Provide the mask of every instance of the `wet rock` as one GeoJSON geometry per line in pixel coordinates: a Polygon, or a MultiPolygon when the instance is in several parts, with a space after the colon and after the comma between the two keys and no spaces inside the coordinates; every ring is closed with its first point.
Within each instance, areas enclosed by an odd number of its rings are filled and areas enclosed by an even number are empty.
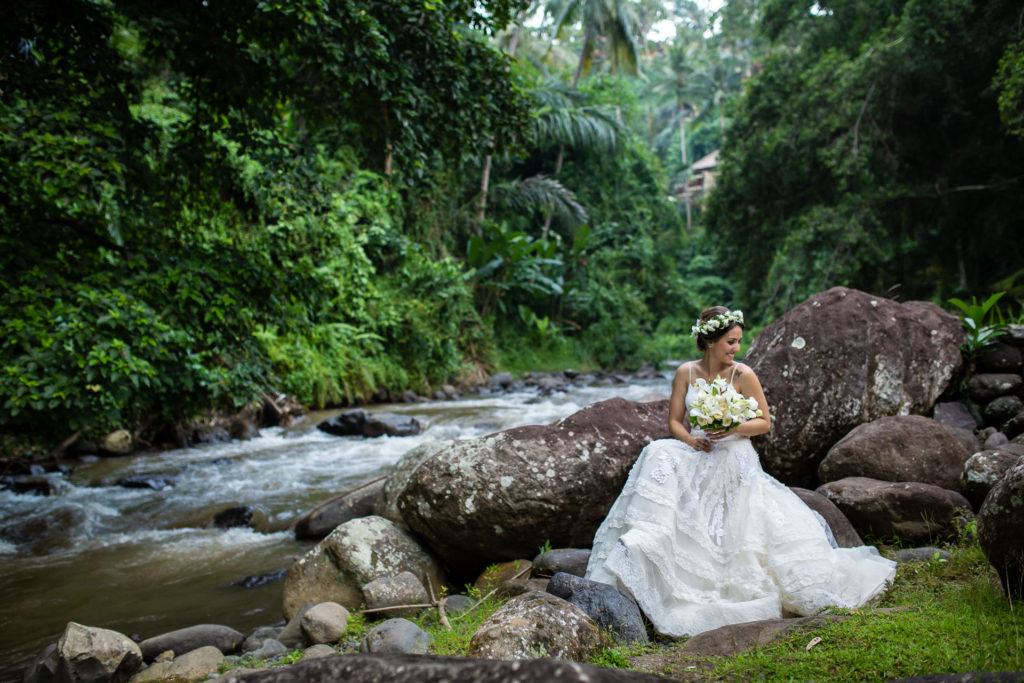
{"type": "Polygon", "coordinates": [[[863,541],[851,523],[838,507],[825,496],[817,492],[797,487],[791,487],[791,491],[795,494],[810,508],[819,514],[827,523],[838,547],[856,547],[864,545],[863,541]]]}
{"type": "Polygon", "coordinates": [[[410,476],[420,464],[448,445],[449,442],[427,441],[408,451],[401,457],[385,480],[380,497],[374,503],[373,514],[387,519],[404,530],[409,530],[397,506],[398,497],[407,484],[410,476]]]}
{"type": "Polygon", "coordinates": [[[547,592],[565,600],[578,607],[619,642],[647,644],[649,640],[638,605],[633,599],[612,586],[563,572],[553,575],[547,587],[547,592]]]}
{"type": "Polygon", "coordinates": [[[425,654],[429,645],[430,639],[428,634],[412,622],[402,618],[393,618],[385,621],[372,629],[365,635],[361,645],[361,652],[379,654],[405,654],[410,653],[425,654]]]}
{"type": "Polygon", "coordinates": [[[974,454],[965,462],[960,490],[976,509],[979,508],[990,490],[995,484],[1024,454],[1024,446],[1017,444],[1011,444],[1007,443],[995,449],[987,449],[974,454]]]}
{"type": "Polygon", "coordinates": [[[531,592],[511,599],[482,624],[470,641],[468,656],[491,659],[513,660],[552,657],[585,662],[611,642],[594,621],[578,607],[546,592],[531,592]]]}
{"type": "Polygon", "coordinates": [[[414,436],[422,432],[422,424],[413,416],[382,412],[368,415],[363,426],[363,436],[370,438],[386,435],[396,437],[414,436]]]}
{"type": "Polygon", "coordinates": [[[987,435],[982,446],[984,450],[991,450],[996,449],[1009,443],[1009,440],[1006,434],[998,431],[994,431],[987,435]]]}
{"type": "Polygon", "coordinates": [[[1009,373],[992,373],[988,374],[975,374],[968,381],[968,395],[976,401],[985,402],[1000,396],[1010,394],[1020,387],[1022,383],[1022,375],[1009,373]]]}
{"type": "MultiPolygon", "coordinates": [[[[362,589],[367,609],[378,609],[401,605],[426,604],[430,602],[430,598],[426,589],[423,584],[413,573],[406,571],[400,573],[393,577],[381,577],[365,585],[362,589]]],[[[382,611],[374,613],[375,617],[386,616],[390,617],[409,616],[419,612],[422,608],[406,608],[382,611]]]]}
{"type": "Polygon", "coordinates": [[[959,318],[928,302],[898,302],[838,286],[808,299],[765,328],[750,345],[745,361],[757,372],[773,414],[772,431],[754,441],[767,471],[786,484],[811,488],[816,482],[817,467],[829,448],[858,425],[891,415],[928,414],[962,366],[960,346],[965,336],[959,318]]]}
{"type": "Polygon", "coordinates": [[[279,668],[242,673],[230,672],[221,679],[225,683],[328,683],[343,681],[354,683],[509,683],[516,681],[563,683],[657,683],[666,680],[658,676],[634,671],[620,670],[552,658],[512,661],[477,659],[450,656],[357,654],[319,659],[279,668]]]}
{"type": "Polygon", "coordinates": [[[487,387],[493,391],[511,391],[515,384],[515,379],[510,372],[499,372],[488,379],[487,387]]]}
{"type": "Polygon", "coordinates": [[[619,398],[597,402],[552,425],[519,427],[478,438],[451,443],[421,462],[408,476],[408,483],[398,497],[398,508],[407,525],[453,566],[478,568],[497,561],[533,556],[544,542],[566,547],[590,545],[595,532],[620,491],[639,452],[651,439],[667,437],[667,403],[641,404],[619,398]]]}
{"type": "Polygon", "coordinates": [[[1021,369],[1024,358],[1020,349],[1004,342],[997,341],[983,348],[975,362],[976,370],[983,373],[1019,373],[1021,369]]]}
{"type": "Polygon", "coordinates": [[[139,646],[126,636],[111,630],[86,626],[70,621],[57,644],[56,650],[58,663],[55,681],[62,683],[68,682],[81,683],[124,683],[141,668],[143,658],[139,646]]]}
{"type": "Polygon", "coordinates": [[[287,573],[286,568],[268,573],[248,576],[236,582],[235,585],[245,588],[259,588],[279,581],[283,581],[287,573]]]}
{"type": "Polygon", "coordinates": [[[1024,457],[1022,457],[996,482],[985,499],[978,513],[978,541],[986,557],[995,569],[1007,594],[1015,600],[1024,599],[1024,534],[1020,533],[1024,526],[1024,457]]]}
{"type": "Polygon", "coordinates": [[[243,505],[229,508],[217,513],[212,520],[212,525],[216,528],[224,529],[247,526],[259,531],[265,531],[268,525],[268,516],[265,510],[257,506],[243,505]]]}
{"type": "Polygon", "coordinates": [[[173,680],[178,681],[203,681],[211,674],[217,673],[225,655],[217,648],[212,646],[205,646],[176,657],[170,661],[155,663],[137,674],[131,679],[132,683],[141,683],[145,681],[173,680]]]}
{"type": "Polygon", "coordinates": [[[260,648],[251,652],[250,655],[254,661],[258,662],[273,659],[287,654],[291,651],[287,646],[278,640],[270,639],[265,639],[260,648]]]}
{"type": "Polygon", "coordinates": [[[287,618],[292,616],[304,602],[336,602],[350,609],[357,609],[363,600],[362,587],[379,577],[396,575],[403,571],[408,571],[433,583],[433,589],[438,595],[444,582],[439,564],[413,537],[382,517],[370,516],[345,522],[292,565],[285,581],[283,610],[287,618]]]}
{"type": "Polygon", "coordinates": [[[50,643],[33,662],[25,672],[22,679],[22,683],[53,683],[56,679],[59,662],[57,651],[57,643],[50,643]]]}
{"type": "Polygon", "coordinates": [[[316,603],[312,601],[307,601],[300,606],[291,617],[286,625],[281,629],[276,638],[281,643],[287,647],[292,648],[297,648],[307,646],[306,636],[302,628],[302,618],[316,603]]]}
{"type": "Polygon", "coordinates": [[[587,549],[566,548],[550,550],[535,557],[533,561],[535,572],[550,576],[559,572],[563,572],[581,577],[585,574],[591,551],[587,549]]]}
{"type": "Polygon", "coordinates": [[[1024,433],[1024,409],[1022,409],[1003,426],[1002,430],[1006,435],[1011,440],[1024,433]]]}
{"type": "Polygon", "coordinates": [[[321,539],[325,537],[339,525],[352,519],[371,515],[383,492],[386,479],[382,476],[363,483],[319,505],[296,522],[295,535],[297,539],[321,539]]]}
{"type": "Polygon", "coordinates": [[[158,655],[167,650],[173,651],[176,657],[188,652],[207,646],[217,647],[223,654],[230,654],[236,651],[245,638],[240,632],[227,626],[215,624],[200,624],[169,632],[143,640],[139,645],[141,653],[146,661],[151,661],[158,655]]]}
{"type": "Polygon", "coordinates": [[[264,641],[271,639],[276,640],[282,630],[282,627],[270,626],[262,626],[257,628],[248,636],[244,640],[240,648],[240,652],[247,653],[257,650],[263,646],[264,641]]]}
{"type": "Polygon", "coordinates": [[[952,559],[952,555],[948,552],[931,546],[902,549],[895,552],[894,557],[895,561],[902,564],[903,563],[919,561],[931,561],[935,560],[948,561],[952,559]]]}
{"type": "Polygon", "coordinates": [[[333,656],[339,654],[339,652],[328,644],[316,644],[306,649],[302,655],[300,661],[307,661],[320,658],[333,656]]]}
{"type": "Polygon", "coordinates": [[[1024,406],[1024,404],[1018,396],[1010,395],[996,398],[987,404],[983,410],[983,415],[987,423],[994,426],[1001,427],[1012,419],[1024,406]]]}
{"type": "Polygon", "coordinates": [[[106,455],[126,455],[131,453],[133,445],[133,440],[130,432],[123,429],[119,429],[105,436],[98,445],[99,450],[106,455]]]}
{"type": "Polygon", "coordinates": [[[367,414],[365,410],[357,408],[345,411],[333,417],[323,420],[317,424],[317,429],[333,435],[342,436],[362,436],[367,414]]]}
{"type": "Polygon", "coordinates": [[[980,421],[965,403],[959,401],[938,403],[934,406],[933,419],[944,427],[962,429],[972,432],[981,425],[980,421]]]}
{"type": "Polygon", "coordinates": [[[347,630],[349,614],[348,610],[336,603],[330,602],[323,602],[312,607],[302,615],[300,622],[307,641],[312,644],[325,644],[338,642],[347,630]]]}
{"type": "Polygon", "coordinates": [[[949,427],[944,428],[970,453],[974,453],[982,448],[982,444],[973,431],[949,427]]]}
{"type": "Polygon", "coordinates": [[[972,454],[942,426],[931,419],[915,415],[901,415],[881,418],[854,428],[831,448],[818,467],[818,477],[823,483],[851,477],[864,477],[886,481],[903,481],[922,482],[949,489],[959,489],[963,464],[972,454]]]}
{"type": "Polygon", "coordinates": [[[58,491],[57,486],[49,479],[38,477],[3,477],[0,481],[0,489],[5,489],[17,494],[25,494],[43,496],[55,495],[58,491]]]}
{"type": "Polygon", "coordinates": [[[166,488],[173,487],[176,482],[176,478],[164,475],[133,475],[117,480],[117,485],[126,488],[140,488],[151,489],[155,491],[161,491],[166,488]]]}
{"type": "Polygon", "coordinates": [[[816,490],[830,499],[843,513],[863,536],[867,534],[880,538],[896,538],[907,544],[924,544],[957,536],[968,521],[974,518],[970,503],[958,492],[919,482],[890,482],[861,477],[851,477],[822,485],[816,490]]]}

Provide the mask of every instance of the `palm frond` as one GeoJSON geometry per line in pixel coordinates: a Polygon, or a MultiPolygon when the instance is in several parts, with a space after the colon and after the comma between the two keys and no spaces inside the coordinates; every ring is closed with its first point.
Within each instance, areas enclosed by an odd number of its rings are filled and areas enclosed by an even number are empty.
{"type": "Polygon", "coordinates": [[[496,185],[491,189],[491,196],[494,203],[519,214],[527,214],[533,211],[547,211],[567,225],[577,225],[586,222],[587,216],[585,208],[579,204],[573,192],[554,179],[543,175],[539,175],[519,180],[514,180],[496,185]]]}

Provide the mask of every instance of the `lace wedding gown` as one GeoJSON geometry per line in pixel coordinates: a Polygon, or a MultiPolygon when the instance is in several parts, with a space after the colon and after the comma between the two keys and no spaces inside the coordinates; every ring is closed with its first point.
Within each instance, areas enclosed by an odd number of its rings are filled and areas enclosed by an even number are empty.
{"type": "MultiPolygon", "coordinates": [[[[837,548],[825,522],[790,490],[761,469],[756,452],[747,437],[732,434],[718,441],[710,452],[697,451],[677,439],[654,440],[640,454],[621,493],[596,534],[585,578],[617,586],[633,596],[659,633],[672,636],[692,635],[728,624],[780,617],[785,612],[809,616],[828,606],[851,608],[861,605],[882,591],[895,574],[895,563],[880,556],[874,547],[837,548]]],[[[695,399],[696,391],[691,384],[686,397],[687,408],[695,399]]]]}

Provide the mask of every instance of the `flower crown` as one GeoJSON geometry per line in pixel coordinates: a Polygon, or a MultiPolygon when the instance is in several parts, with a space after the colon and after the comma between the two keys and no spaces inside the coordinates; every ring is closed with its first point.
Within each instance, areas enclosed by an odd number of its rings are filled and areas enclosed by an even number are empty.
{"type": "Polygon", "coordinates": [[[742,311],[730,311],[715,316],[702,323],[699,319],[691,329],[691,334],[694,338],[700,335],[707,335],[721,329],[727,329],[734,324],[738,324],[743,325],[744,320],[742,311]]]}

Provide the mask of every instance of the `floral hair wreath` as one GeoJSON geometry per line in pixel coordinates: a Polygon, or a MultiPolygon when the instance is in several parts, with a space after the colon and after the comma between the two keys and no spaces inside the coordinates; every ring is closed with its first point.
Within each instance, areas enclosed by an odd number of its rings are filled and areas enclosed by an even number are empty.
{"type": "Polygon", "coordinates": [[[730,311],[715,316],[702,323],[699,319],[691,329],[691,334],[694,338],[700,335],[707,335],[721,329],[726,329],[735,324],[744,324],[743,312],[738,310],[736,311],[730,311]]]}

